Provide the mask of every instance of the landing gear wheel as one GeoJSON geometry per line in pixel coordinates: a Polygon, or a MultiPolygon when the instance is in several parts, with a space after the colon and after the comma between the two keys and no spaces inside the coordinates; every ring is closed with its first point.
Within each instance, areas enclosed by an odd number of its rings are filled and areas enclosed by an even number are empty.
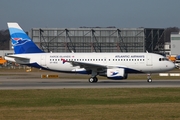
{"type": "Polygon", "coordinates": [[[94,77],[94,82],[97,82],[98,80],[98,78],[96,77],[94,77]]]}
{"type": "Polygon", "coordinates": [[[94,82],[94,78],[92,77],[90,77],[89,80],[90,83],[93,83],[94,82]]]}
{"type": "Polygon", "coordinates": [[[97,82],[98,80],[98,78],[96,77],[90,77],[89,80],[90,83],[97,82]]]}
{"type": "Polygon", "coordinates": [[[150,83],[152,82],[151,75],[149,72],[147,75],[147,82],[150,83]]]}
{"type": "Polygon", "coordinates": [[[148,80],[147,78],[147,82],[151,83],[152,81],[152,79],[150,77],[148,80]]]}

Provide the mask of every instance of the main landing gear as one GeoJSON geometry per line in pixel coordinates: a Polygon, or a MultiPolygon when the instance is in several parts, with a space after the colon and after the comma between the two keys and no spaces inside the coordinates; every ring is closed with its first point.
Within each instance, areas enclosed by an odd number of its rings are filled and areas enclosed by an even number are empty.
{"type": "Polygon", "coordinates": [[[95,69],[93,69],[91,75],[90,79],[89,77],[89,82],[91,83],[99,81],[98,80],[97,76],[96,78],[97,74],[97,70],[95,69]]]}
{"type": "Polygon", "coordinates": [[[90,77],[89,80],[90,83],[97,82],[98,80],[98,78],[96,77],[90,77]]]}
{"type": "Polygon", "coordinates": [[[152,74],[147,74],[147,82],[151,83],[152,82],[151,75],[152,74]]]}

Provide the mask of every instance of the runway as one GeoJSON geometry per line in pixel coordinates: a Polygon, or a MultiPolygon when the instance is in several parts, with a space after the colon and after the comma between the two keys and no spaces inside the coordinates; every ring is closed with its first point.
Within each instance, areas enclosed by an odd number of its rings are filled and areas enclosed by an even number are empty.
{"type": "Polygon", "coordinates": [[[180,80],[153,80],[153,82],[151,83],[149,83],[145,80],[123,80],[119,81],[105,80],[100,80],[96,83],[89,83],[88,80],[84,79],[43,79],[37,78],[39,79],[0,79],[0,90],[10,90],[29,89],[56,89],[75,88],[146,88],[165,87],[180,87],[180,80]]]}
{"type": "MultiPolygon", "coordinates": [[[[136,78],[136,80],[132,79],[122,80],[110,80],[103,77],[99,79],[97,83],[89,83],[88,81],[88,77],[90,76],[85,75],[71,74],[67,74],[63,73],[59,74],[60,78],[40,78],[41,74],[54,74],[56,73],[44,72],[28,72],[30,73],[24,72],[1,72],[0,75],[0,90],[9,90],[28,89],[55,89],[74,88],[146,88],[165,87],[180,87],[180,80],[178,79],[171,79],[159,80],[153,79],[153,83],[148,83],[146,80],[146,76],[142,75],[142,78],[144,78],[144,80],[140,80],[136,78]]],[[[138,77],[135,74],[134,77],[138,77]]]]}

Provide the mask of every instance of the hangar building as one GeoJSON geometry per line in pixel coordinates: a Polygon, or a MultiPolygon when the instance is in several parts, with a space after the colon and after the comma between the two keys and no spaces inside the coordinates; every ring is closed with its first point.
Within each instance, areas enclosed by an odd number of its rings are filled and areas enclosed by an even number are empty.
{"type": "Polygon", "coordinates": [[[146,50],[150,52],[163,51],[163,47],[164,43],[163,44],[164,29],[139,28],[123,28],[109,27],[105,28],[99,27],[82,27],[78,28],[67,28],[69,29],[63,28],[33,28],[29,33],[29,34],[33,40],[39,47],[47,52],[101,52],[145,52],[146,50]]]}
{"type": "Polygon", "coordinates": [[[171,34],[171,54],[174,55],[179,55],[180,53],[180,32],[176,33],[178,32],[174,33],[176,32],[172,33],[171,34]]]}

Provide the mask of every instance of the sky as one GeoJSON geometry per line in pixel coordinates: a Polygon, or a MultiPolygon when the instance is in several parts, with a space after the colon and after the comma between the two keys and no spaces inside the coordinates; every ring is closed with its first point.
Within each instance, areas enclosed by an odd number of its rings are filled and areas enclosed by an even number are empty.
{"type": "Polygon", "coordinates": [[[18,22],[23,29],[27,31],[33,28],[78,28],[83,26],[90,27],[105,27],[114,26],[118,28],[136,28],[140,27],[149,28],[159,28],[176,27],[180,27],[180,0],[0,0],[0,30],[7,29],[7,22],[18,22]]]}

